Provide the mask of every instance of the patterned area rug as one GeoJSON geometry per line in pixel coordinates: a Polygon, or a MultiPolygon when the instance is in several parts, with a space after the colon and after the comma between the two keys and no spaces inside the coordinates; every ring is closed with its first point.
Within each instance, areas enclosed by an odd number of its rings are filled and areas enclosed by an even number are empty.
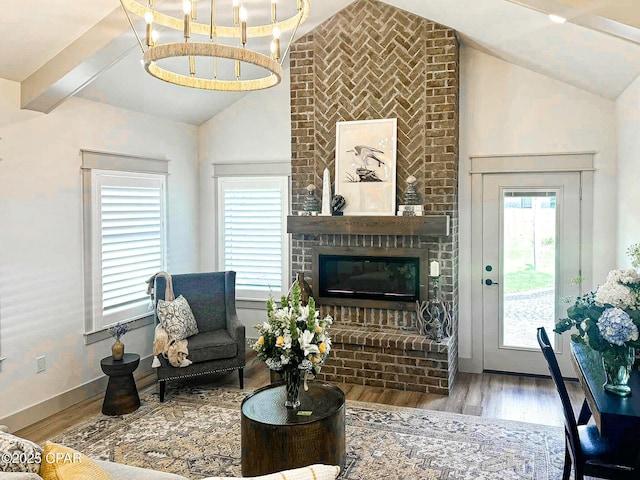
{"type": "MultiPolygon", "coordinates": [[[[374,480],[382,479],[405,480],[554,480],[561,477],[564,446],[561,428],[517,422],[487,419],[465,415],[348,401],[346,412],[347,463],[340,477],[344,480],[374,480]]],[[[77,428],[56,436],[52,441],[77,449],[91,457],[176,473],[195,480],[211,475],[240,476],[240,402],[250,392],[230,389],[185,386],[171,393],[162,405],[156,393],[148,392],[141,396],[142,406],[134,413],[120,417],[97,416],[77,428]]]]}

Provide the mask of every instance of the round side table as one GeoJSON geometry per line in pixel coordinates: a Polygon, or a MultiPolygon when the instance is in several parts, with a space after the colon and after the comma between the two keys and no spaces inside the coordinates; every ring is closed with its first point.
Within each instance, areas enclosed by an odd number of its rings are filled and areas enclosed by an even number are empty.
{"type": "Polygon", "coordinates": [[[134,378],[133,373],[139,364],[140,358],[138,354],[125,353],[122,360],[114,360],[111,356],[101,359],[101,369],[109,378],[102,409],[102,413],[106,415],[120,415],[130,413],[138,409],[140,405],[140,400],[134,378]]]}
{"type": "Polygon", "coordinates": [[[310,382],[308,392],[301,387],[300,398],[301,404],[298,409],[285,408],[286,393],[284,383],[280,382],[260,389],[244,399],[241,408],[241,463],[243,476],[257,476],[318,463],[339,466],[344,469],[346,454],[345,423],[345,395],[338,387],[322,383],[310,382]]]}

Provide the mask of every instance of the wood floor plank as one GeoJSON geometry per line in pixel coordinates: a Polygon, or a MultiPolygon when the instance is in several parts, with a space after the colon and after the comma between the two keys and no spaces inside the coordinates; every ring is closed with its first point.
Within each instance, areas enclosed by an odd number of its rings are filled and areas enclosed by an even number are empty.
{"type": "MultiPolygon", "coordinates": [[[[563,425],[561,404],[551,379],[544,378],[488,373],[479,374],[459,373],[449,396],[400,391],[354,384],[337,384],[345,393],[347,400],[387,404],[400,407],[407,407],[467,414],[490,418],[513,420],[559,426],[563,425]]],[[[101,412],[103,396],[98,395],[15,433],[25,438],[41,443],[101,412]]],[[[245,387],[251,391],[269,384],[269,371],[263,363],[255,363],[249,360],[245,369],[245,387]]],[[[238,387],[237,371],[194,380],[221,386],[238,387]]],[[[567,386],[575,411],[579,411],[584,395],[578,382],[567,381],[567,386]]],[[[155,382],[155,374],[138,380],[139,390],[158,388],[155,382]]]]}

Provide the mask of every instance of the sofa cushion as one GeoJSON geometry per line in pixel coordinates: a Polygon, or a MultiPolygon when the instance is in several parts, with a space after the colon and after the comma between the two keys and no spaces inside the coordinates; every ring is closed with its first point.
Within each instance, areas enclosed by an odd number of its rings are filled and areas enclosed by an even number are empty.
{"type": "Polygon", "coordinates": [[[51,442],[47,441],[42,456],[42,462],[39,474],[45,480],[75,480],[79,479],[88,480],[112,480],[110,475],[103,469],[85,455],[73,449],[51,442]]]}
{"type": "MultiPolygon", "coordinates": [[[[340,466],[333,466],[317,464],[301,468],[288,470],[271,474],[254,477],[250,477],[254,480],[335,480],[340,471],[340,466]]],[[[202,480],[237,480],[243,477],[207,477],[202,480]]]]}
{"type": "Polygon", "coordinates": [[[188,346],[189,354],[187,358],[196,363],[205,361],[229,358],[234,358],[237,354],[238,350],[238,346],[226,330],[215,330],[209,332],[201,333],[188,338],[188,346]]]}
{"type": "Polygon", "coordinates": [[[180,340],[184,339],[190,336],[198,334],[198,327],[187,299],[181,295],[172,301],[158,300],[157,307],[157,315],[161,325],[167,332],[171,339],[180,340]]]}
{"type": "Polygon", "coordinates": [[[184,477],[176,474],[155,470],[131,466],[119,463],[99,460],[93,460],[100,466],[111,476],[113,480],[188,480],[184,477]]]}
{"type": "Polygon", "coordinates": [[[27,440],[2,431],[0,431],[0,472],[26,472],[39,473],[43,449],[36,444],[27,440]]]}

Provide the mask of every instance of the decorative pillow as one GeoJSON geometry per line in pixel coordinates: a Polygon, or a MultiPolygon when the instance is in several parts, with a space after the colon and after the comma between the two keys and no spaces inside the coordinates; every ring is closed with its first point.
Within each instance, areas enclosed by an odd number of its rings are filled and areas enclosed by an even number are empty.
{"type": "Polygon", "coordinates": [[[47,441],[42,456],[42,463],[40,469],[40,475],[43,480],[111,480],[110,475],[103,469],[85,455],[73,449],[51,442],[47,441]]]}
{"type": "Polygon", "coordinates": [[[181,295],[173,301],[158,300],[157,309],[157,314],[161,325],[167,332],[171,339],[182,340],[198,333],[198,329],[197,324],[186,298],[181,295]]]}
{"type": "MultiPolygon", "coordinates": [[[[254,480],[335,480],[340,471],[340,467],[318,464],[309,466],[275,473],[256,477],[250,477],[254,480]]],[[[242,477],[208,477],[202,480],[238,480],[242,477]]]]}
{"type": "Polygon", "coordinates": [[[2,431],[0,431],[0,472],[26,472],[39,473],[43,449],[38,445],[32,442],[2,431]]]}

